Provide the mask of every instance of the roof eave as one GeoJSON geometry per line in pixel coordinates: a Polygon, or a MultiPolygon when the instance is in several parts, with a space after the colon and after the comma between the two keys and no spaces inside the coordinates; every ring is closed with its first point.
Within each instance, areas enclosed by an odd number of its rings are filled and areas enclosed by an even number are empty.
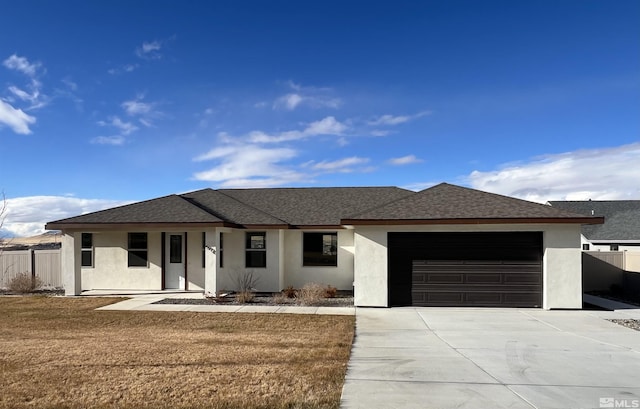
{"type": "Polygon", "coordinates": [[[604,217],[550,218],[464,218],[442,219],[344,219],[340,221],[344,225],[444,225],[477,224],[604,224],[604,217]]]}
{"type": "Polygon", "coordinates": [[[219,222],[191,222],[185,223],[165,222],[126,223],[80,223],[58,222],[53,222],[45,224],[45,230],[102,230],[106,231],[111,230],[122,230],[141,229],[184,228],[231,227],[239,227],[231,223],[221,221],[219,222]]]}

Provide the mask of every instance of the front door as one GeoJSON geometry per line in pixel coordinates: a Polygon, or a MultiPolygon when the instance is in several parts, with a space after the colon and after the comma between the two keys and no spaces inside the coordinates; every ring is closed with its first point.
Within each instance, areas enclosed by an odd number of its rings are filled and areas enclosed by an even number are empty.
{"type": "Polygon", "coordinates": [[[166,256],[165,287],[168,289],[176,289],[185,290],[185,251],[184,234],[169,233],[166,242],[166,256]]]}

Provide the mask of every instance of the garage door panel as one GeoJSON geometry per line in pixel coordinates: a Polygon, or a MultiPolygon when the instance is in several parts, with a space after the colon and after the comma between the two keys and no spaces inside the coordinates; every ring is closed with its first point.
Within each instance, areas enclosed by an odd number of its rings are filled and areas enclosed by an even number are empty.
{"type": "Polygon", "coordinates": [[[527,307],[540,306],[542,299],[542,234],[538,232],[483,232],[479,233],[389,233],[389,282],[391,305],[442,306],[496,306],[527,307]]]}

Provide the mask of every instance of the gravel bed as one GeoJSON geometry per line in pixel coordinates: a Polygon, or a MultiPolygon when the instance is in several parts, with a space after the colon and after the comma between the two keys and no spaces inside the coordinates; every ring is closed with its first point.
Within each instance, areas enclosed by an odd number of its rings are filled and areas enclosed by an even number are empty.
{"type": "MultiPolygon", "coordinates": [[[[268,296],[256,296],[251,302],[242,304],[238,302],[231,296],[228,301],[218,302],[206,298],[198,299],[166,298],[155,302],[152,304],[170,304],[193,305],[247,305],[258,306],[262,305],[267,306],[299,306],[294,298],[286,301],[276,303],[272,297],[268,296]]],[[[314,306],[333,307],[353,307],[353,297],[324,298],[320,303],[312,305],[314,306]]]]}
{"type": "Polygon", "coordinates": [[[608,321],[610,321],[623,326],[633,329],[637,331],[640,331],[640,320],[632,319],[612,319],[608,321]]]}

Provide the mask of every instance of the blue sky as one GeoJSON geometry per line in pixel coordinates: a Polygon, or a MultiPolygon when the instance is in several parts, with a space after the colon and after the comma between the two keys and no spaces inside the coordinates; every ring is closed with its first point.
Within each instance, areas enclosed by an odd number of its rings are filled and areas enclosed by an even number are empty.
{"type": "Polygon", "coordinates": [[[318,2],[36,1],[2,2],[3,34],[0,38],[0,187],[8,198],[9,210],[4,228],[11,234],[26,235],[42,232],[44,222],[123,203],[209,187],[334,186],[391,185],[419,189],[444,181],[541,202],[554,199],[640,199],[640,2],[636,1],[362,1],[318,2]]]}

